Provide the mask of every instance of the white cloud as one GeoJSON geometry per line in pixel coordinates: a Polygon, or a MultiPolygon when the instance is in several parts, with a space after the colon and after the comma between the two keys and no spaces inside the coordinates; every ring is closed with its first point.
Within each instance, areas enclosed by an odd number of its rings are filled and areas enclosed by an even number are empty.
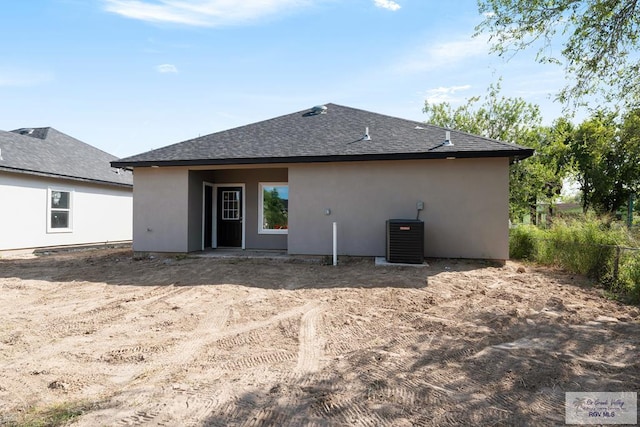
{"type": "Polygon", "coordinates": [[[177,67],[175,65],[171,64],[163,64],[156,66],[156,70],[161,73],[178,73],[177,67]]]}
{"type": "Polygon", "coordinates": [[[211,27],[241,24],[271,15],[288,12],[292,10],[309,4],[312,0],[170,0],[103,0],[105,4],[105,10],[125,17],[149,22],[168,23],[196,26],[211,27]]]}
{"type": "Polygon", "coordinates": [[[471,85],[459,85],[461,86],[440,87],[432,89],[427,90],[425,98],[428,103],[433,104],[445,102],[451,103],[456,102],[461,100],[455,96],[456,92],[465,91],[471,88],[471,85]]]}
{"type": "Polygon", "coordinates": [[[399,4],[394,1],[390,0],[374,0],[374,2],[375,6],[393,11],[396,11],[402,7],[399,4]]]}
{"type": "Polygon", "coordinates": [[[480,56],[487,56],[489,52],[489,46],[486,37],[470,37],[451,41],[430,44],[423,48],[416,50],[410,54],[395,67],[398,71],[411,73],[428,71],[453,65],[468,59],[480,56]]]}

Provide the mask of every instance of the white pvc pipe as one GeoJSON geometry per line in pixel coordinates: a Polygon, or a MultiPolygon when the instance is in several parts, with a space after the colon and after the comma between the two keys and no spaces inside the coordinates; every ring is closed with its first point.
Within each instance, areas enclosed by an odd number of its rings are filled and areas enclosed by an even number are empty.
{"type": "Polygon", "coordinates": [[[336,266],[337,264],[337,223],[333,221],[333,265],[336,266]]]}

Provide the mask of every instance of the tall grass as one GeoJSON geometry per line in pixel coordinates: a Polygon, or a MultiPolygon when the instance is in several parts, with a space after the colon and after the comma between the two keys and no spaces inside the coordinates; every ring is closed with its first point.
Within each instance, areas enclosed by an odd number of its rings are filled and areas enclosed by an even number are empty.
{"type": "Polygon", "coordinates": [[[635,251],[631,252],[625,252],[625,255],[621,258],[619,274],[619,279],[617,285],[626,294],[630,301],[636,304],[640,304],[640,251],[635,251]]]}
{"type": "Polygon", "coordinates": [[[619,246],[631,246],[637,243],[626,229],[606,219],[600,219],[593,217],[584,217],[580,219],[557,220],[550,228],[540,229],[533,226],[519,226],[510,231],[510,258],[535,262],[546,265],[556,265],[573,272],[593,278],[618,297],[640,303],[640,251],[620,251],[619,246]]]}

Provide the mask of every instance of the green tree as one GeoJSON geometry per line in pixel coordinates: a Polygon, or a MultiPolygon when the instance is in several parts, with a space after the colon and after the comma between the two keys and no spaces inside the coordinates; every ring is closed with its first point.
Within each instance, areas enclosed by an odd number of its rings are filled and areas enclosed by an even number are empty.
{"type": "Polygon", "coordinates": [[[576,105],[588,95],[602,94],[605,101],[615,100],[627,106],[637,105],[640,100],[640,60],[637,53],[640,41],[640,1],[634,0],[478,0],[479,11],[485,18],[477,28],[477,34],[488,33],[492,44],[492,50],[501,55],[506,55],[532,47],[537,49],[537,61],[542,63],[549,62],[563,65],[570,82],[557,96],[564,103],[570,102],[576,105]]]}
{"type": "Polygon", "coordinates": [[[288,217],[287,210],[282,199],[280,197],[276,188],[275,187],[270,190],[265,189],[263,197],[264,211],[263,211],[266,228],[271,229],[282,228],[286,228],[288,224],[288,217]]]}
{"type": "Polygon", "coordinates": [[[640,192],[640,166],[638,162],[640,155],[640,110],[632,110],[620,120],[617,112],[598,112],[578,126],[574,140],[571,146],[571,152],[576,166],[578,179],[583,195],[583,209],[593,208],[598,214],[613,214],[628,203],[630,195],[640,192]]]}
{"type": "Polygon", "coordinates": [[[567,149],[567,142],[571,132],[571,124],[565,120],[559,120],[551,127],[543,127],[539,106],[526,102],[521,98],[508,98],[500,95],[500,83],[490,86],[484,99],[477,97],[470,98],[465,105],[453,109],[449,103],[430,104],[426,102],[423,110],[428,116],[428,123],[481,135],[487,137],[536,149],[536,153],[533,157],[520,162],[513,163],[510,167],[510,215],[512,219],[520,218],[527,213],[534,213],[537,202],[552,202],[561,191],[563,179],[568,170],[567,149]]]}
{"type": "Polygon", "coordinates": [[[425,102],[423,112],[429,115],[428,123],[464,131],[489,138],[511,143],[522,143],[527,140],[530,132],[540,127],[542,121],[542,117],[538,106],[527,102],[520,98],[508,98],[500,95],[501,87],[501,81],[490,85],[484,98],[477,96],[468,99],[466,104],[455,109],[447,102],[432,104],[425,102]]]}

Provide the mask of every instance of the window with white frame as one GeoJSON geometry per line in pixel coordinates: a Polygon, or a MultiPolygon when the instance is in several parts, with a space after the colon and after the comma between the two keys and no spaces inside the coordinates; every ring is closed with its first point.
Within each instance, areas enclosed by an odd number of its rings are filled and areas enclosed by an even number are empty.
{"type": "Polygon", "coordinates": [[[222,191],[222,220],[240,220],[240,191],[235,190],[233,191],[222,191]]]}
{"type": "Polygon", "coordinates": [[[51,188],[48,191],[48,209],[47,228],[48,232],[67,232],[72,231],[72,201],[73,191],[51,188]]]}
{"type": "Polygon", "coordinates": [[[259,183],[259,234],[288,234],[288,212],[289,190],[288,183],[259,183]]]}

